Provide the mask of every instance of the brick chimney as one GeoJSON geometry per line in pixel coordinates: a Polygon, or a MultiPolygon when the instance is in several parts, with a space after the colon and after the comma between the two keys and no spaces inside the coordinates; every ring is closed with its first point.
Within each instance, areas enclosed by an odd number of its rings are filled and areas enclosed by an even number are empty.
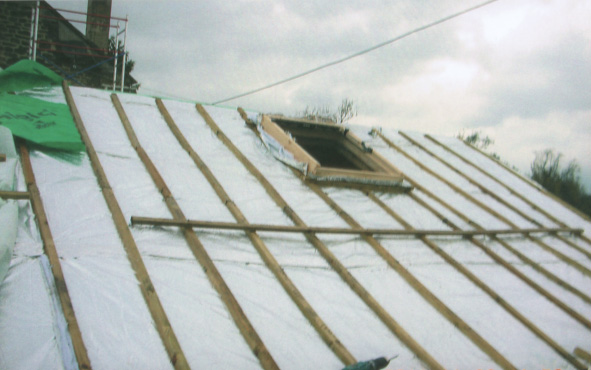
{"type": "Polygon", "coordinates": [[[109,34],[110,28],[109,28],[111,12],[111,6],[112,0],[88,0],[87,13],[87,21],[90,23],[86,25],[86,36],[97,45],[101,48],[108,49],[109,43],[109,34]],[[96,25],[98,24],[103,24],[106,26],[96,25]]]}

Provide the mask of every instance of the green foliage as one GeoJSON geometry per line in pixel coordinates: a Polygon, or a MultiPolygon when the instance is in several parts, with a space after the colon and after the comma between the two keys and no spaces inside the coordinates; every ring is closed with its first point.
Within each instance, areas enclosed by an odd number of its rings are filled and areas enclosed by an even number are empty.
{"type": "Polygon", "coordinates": [[[334,112],[328,107],[306,107],[304,111],[297,116],[313,121],[323,123],[331,123],[342,124],[357,116],[357,109],[353,101],[345,98],[334,112]]]}
{"type": "MultiPolygon", "coordinates": [[[[491,145],[494,144],[494,140],[487,135],[484,137],[480,131],[473,131],[468,134],[463,130],[455,136],[462,140],[466,143],[470,145],[483,151],[491,145]]],[[[492,152],[487,154],[494,159],[515,171],[515,172],[519,172],[519,169],[506,161],[502,160],[500,156],[496,153],[492,152]]]]}
{"type": "Polygon", "coordinates": [[[550,192],[585,213],[591,216],[591,195],[585,193],[584,188],[580,180],[580,168],[575,160],[570,161],[565,168],[562,168],[562,153],[555,154],[552,149],[548,149],[536,153],[536,157],[531,165],[532,179],[537,182],[550,192]]]}
{"type": "MultiPolygon", "coordinates": [[[[129,53],[127,53],[128,55],[127,60],[125,66],[125,71],[127,77],[130,74],[133,69],[135,65],[135,61],[129,58],[129,53]]],[[[115,37],[113,36],[109,38],[109,52],[113,54],[115,53],[115,37]]],[[[123,45],[121,40],[118,40],[117,47],[117,52],[118,54],[123,52],[123,45]]],[[[121,72],[122,64],[118,63],[118,73],[120,74],[121,72]]],[[[121,56],[118,61],[120,62],[124,59],[121,56]]]]}
{"type": "MultiPolygon", "coordinates": [[[[456,137],[473,146],[479,149],[483,150],[490,146],[490,145],[494,144],[494,140],[487,136],[483,136],[480,131],[472,131],[469,135],[463,130],[455,136],[456,137]]],[[[499,156],[493,153],[493,155],[496,159],[499,156]]]]}
{"type": "MultiPolygon", "coordinates": [[[[135,65],[135,61],[129,58],[129,52],[127,52],[127,59],[125,63],[125,88],[132,92],[136,92],[141,85],[130,75],[135,65]]],[[[116,50],[119,55],[124,51],[122,41],[119,39],[116,46],[115,36],[109,38],[109,53],[114,54],[116,50]]],[[[123,57],[119,57],[117,65],[117,78],[119,79],[122,73],[123,67],[123,57]]]]}

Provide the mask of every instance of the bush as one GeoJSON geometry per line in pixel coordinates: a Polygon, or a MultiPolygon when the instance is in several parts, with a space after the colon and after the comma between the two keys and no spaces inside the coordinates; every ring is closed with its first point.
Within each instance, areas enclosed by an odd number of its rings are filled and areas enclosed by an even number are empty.
{"type": "Polygon", "coordinates": [[[495,142],[488,136],[483,136],[480,131],[473,131],[472,133],[468,134],[463,130],[455,136],[462,140],[466,143],[471,145],[479,149],[483,150],[495,142]]]}
{"type": "Polygon", "coordinates": [[[580,168],[575,160],[570,161],[565,168],[561,168],[562,153],[555,154],[553,150],[547,149],[536,153],[536,157],[531,165],[531,178],[537,182],[550,192],[580,210],[586,214],[591,215],[591,195],[585,193],[584,188],[580,180],[580,168]]]}
{"type": "Polygon", "coordinates": [[[336,112],[333,112],[329,107],[306,107],[304,111],[297,116],[313,121],[323,123],[331,123],[342,124],[357,116],[357,110],[353,101],[348,99],[343,99],[340,106],[337,107],[336,112]]]}

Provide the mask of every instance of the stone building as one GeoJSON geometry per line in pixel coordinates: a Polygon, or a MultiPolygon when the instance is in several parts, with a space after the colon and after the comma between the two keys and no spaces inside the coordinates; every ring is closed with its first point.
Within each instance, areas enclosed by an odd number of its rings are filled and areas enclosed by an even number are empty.
{"type": "MultiPolygon", "coordinates": [[[[58,11],[45,1],[40,1],[40,7],[38,29],[38,50],[36,54],[36,60],[67,79],[74,85],[98,88],[113,88],[113,60],[106,61],[114,56],[104,51],[109,45],[109,28],[93,26],[87,26],[86,35],[81,32],[62,16],[58,11]]],[[[0,68],[4,69],[20,60],[30,58],[30,53],[32,46],[32,21],[36,1],[2,1],[0,5],[0,68]]],[[[110,17],[111,8],[110,1],[94,1],[90,0],[87,13],[102,12],[103,17],[93,19],[89,15],[88,22],[97,23],[110,17]]],[[[125,90],[135,92],[139,85],[127,71],[125,81],[125,90]]],[[[121,65],[122,58],[119,59],[117,90],[120,88],[121,65]]]]}

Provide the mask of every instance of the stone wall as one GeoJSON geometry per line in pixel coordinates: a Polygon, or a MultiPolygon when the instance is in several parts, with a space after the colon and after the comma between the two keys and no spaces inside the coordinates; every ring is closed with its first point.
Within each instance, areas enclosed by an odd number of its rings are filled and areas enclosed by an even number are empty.
{"type": "MultiPolygon", "coordinates": [[[[64,77],[75,74],[101,62],[105,58],[83,55],[81,54],[101,54],[96,45],[86,38],[82,33],[66,20],[46,2],[42,0],[40,14],[59,19],[39,18],[38,40],[40,41],[39,48],[49,50],[38,50],[37,55],[37,61],[64,77]],[[57,44],[47,44],[51,42],[57,44]]],[[[35,5],[36,1],[0,1],[0,68],[4,69],[20,60],[29,58],[29,48],[30,42],[32,9],[35,5]]],[[[71,84],[99,88],[112,85],[113,71],[113,62],[111,61],[81,74],[75,76],[71,84]]],[[[126,85],[137,82],[128,76],[126,80],[126,85]]]]}
{"type": "Polygon", "coordinates": [[[35,3],[31,1],[22,2],[10,1],[0,1],[0,67],[4,69],[9,66],[22,59],[28,58],[30,37],[31,15],[31,8],[35,3]]]}

